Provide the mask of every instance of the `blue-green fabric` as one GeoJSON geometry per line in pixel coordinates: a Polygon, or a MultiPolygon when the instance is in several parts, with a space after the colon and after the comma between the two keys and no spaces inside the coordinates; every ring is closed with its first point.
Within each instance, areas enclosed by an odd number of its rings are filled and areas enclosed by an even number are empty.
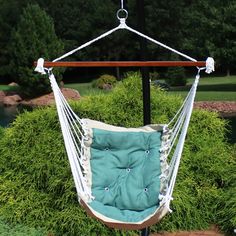
{"type": "Polygon", "coordinates": [[[160,158],[161,132],[154,131],[152,132],[125,132],[109,131],[98,129],[93,129],[93,141],[91,145],[91,158],[90,162],[92,171],[92,194],[96,199],[89,204],[93,209],[110,218],[125,222],[136,222],[141,221],[149,215],[153,213],[159,205],[158,197],[160,188],[160,178],[161,173],[160,164],[160,158]]]}

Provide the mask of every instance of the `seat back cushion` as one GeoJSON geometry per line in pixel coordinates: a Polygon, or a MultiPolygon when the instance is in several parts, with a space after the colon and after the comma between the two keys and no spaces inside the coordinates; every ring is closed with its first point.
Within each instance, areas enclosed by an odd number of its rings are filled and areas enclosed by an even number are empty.
{"type": "Polygon", "coordinates": [[[150,215],[158,208],[159,204],[158,198],[160,189],[160,177],[161,173],[160,162],[161,133],[160,131],[142,132],[129,132],[111,131],[93,128],[93,138],[90,151],[90,162],[92,174],[92,195],[96,198],[90,203],[90,207],[101,214],[112,219],[124,222],[138,222],[150,215]]]}

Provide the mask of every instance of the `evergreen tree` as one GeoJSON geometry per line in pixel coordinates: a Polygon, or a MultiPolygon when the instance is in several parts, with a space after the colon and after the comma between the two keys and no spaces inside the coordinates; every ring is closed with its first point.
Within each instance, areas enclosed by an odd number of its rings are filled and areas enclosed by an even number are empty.
{"type": "Polygon", "coordinates": [[[22,16],[21,16],[17,26],[13,31],[12,36],[11,48],[12,52],[12,72],[14,72],[15,78],[21,87],[25,95],[30,96],[36,96],[50,91],[50,85],[48,79],[44,78],[36,73],[34,73],[33,62],[42,56],[46,60],[51,60],[53,59],[62,53],[63,47],[62,41],[58,39],[55,33],[54,26],[52,18],[47,15],[45,11],[40,8],[37,4],[33,5],[29,4],[24,10],[22,16]]]}
{"type": "Polygon", "coordinates": [[[195,54],[192,56],[200,60],[204,60],[208,56],[212,56],[216,60],[218,68],[225,70],[229,73],[231,69],[235,68],[236,56],[236,47],[235,43],[236,31],[236,26],[234,22],[236,21],[236,17],[235,13],[236,9],[236,2],[229,0],[224,1],[216,0],[213,5],[211,0],[203,0],[190,3],[186,0],[186,6],[185,11],[183,15],[185,19],[184,34],[183,40],[183,44],[186,50],[195,54]]]}
{"type": "Polygon", "coordinates": [[[214,5],[210,11],[213,11],[212,15],[214,15],[209,23],[210,33],[211,37],[206,45],[207,49],[212,53],[215,58],[217,62],[222,68],[229,76],[231,70],[236,68],[235,63],[236,65],[236,13],[235,15],[236,9],[236,1],[226,0],[222,2],[218,0],[214,5]]]}
{"type": "Polygon", "coordinates": [[[23,8],[29,0],[23,0],[19,1],[15,0],[10,0],[6,1],[4,0],[0,0],[0,6],[1,4],[0,11],[0,66],[0,73],[1,81],[7,77],[11,77],[11,71],[9,67],[10,58],[11,58],[9,47],[9,43],[11,36],[11,32],[17,21],[18,21],[23,8]]]}

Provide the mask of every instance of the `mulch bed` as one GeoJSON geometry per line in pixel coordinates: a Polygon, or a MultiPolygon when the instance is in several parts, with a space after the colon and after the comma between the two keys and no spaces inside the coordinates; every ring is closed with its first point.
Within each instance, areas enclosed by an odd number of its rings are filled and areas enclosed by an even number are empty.
{"type": "Polygon", "coordinates": [[[154,234],[150,234],[150,236],[224,236],[224,234],[220,233],[217,227],[216,226],[212,226],[210,229],[203,231],[182,231],[170,233],[166,232],[154,234]]]}
{"type": "MultiPolygon", "coordinates": [[[[0,91],[0,103],[2,103],[7,106],[16,105],[20,104],[27,105],[35,107],[36,106],[46,106],[54,104],[55,102],[54,96],[52,92],[48,94],[36,98],[30,99],[23,99],[22,100],[21,95],[14,91],[0,91]],[[17,96],[20,98],[16,99],[15,100],[15,96],[17,96]]],[[[67,88],[62,88],[61,90],[63,94],[67,100],[79,100],[81,97],[78,91],[73,89],[67,88]]]]}
{"type": "MultiPolygon", "coordinates": [[[[35,106],[46,106],[54,104],[55,102],[54,96],[52,92],[50,93],[33,99],[25,100],[20,101],[22,102],[20,103],[24,105],[35,106]]],[[[63,94],[67,100],[79,100],[81,97],[78,91],[73,89],[67,88],[62,88],[61,90],[63,94]]]]}
{"type": "Polygon", "coordinates": [[[206,101],[202,102],[195,102],[194,107],[197,108],[203,109],[211,111],[218,112],[221,116],[226,117],[232,116],[236,116],[236,102],[234,101],[215,101],[213,102],[209,101],[206,101]]]}

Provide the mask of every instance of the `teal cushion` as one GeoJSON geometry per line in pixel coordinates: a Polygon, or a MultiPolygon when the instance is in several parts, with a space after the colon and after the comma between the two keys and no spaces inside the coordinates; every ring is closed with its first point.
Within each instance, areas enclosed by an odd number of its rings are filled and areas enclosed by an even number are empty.
{"type": "Polygon", "coordinates": [[[98,129],[93,129],[93,141],[91,145],[91,158],[90,162],[92,171],[92,194],[96,199],[89,204],[93,209],[106,216],[113,219],[125,222],[136,222],[141,221],[149,215],[153,213],[159,205],[160,177],[161,173],[160,164],[160,154],[159,150],[161,145],[161,132],[154,131],[152,132],[124,132],[110,131],[98,129]]]}

